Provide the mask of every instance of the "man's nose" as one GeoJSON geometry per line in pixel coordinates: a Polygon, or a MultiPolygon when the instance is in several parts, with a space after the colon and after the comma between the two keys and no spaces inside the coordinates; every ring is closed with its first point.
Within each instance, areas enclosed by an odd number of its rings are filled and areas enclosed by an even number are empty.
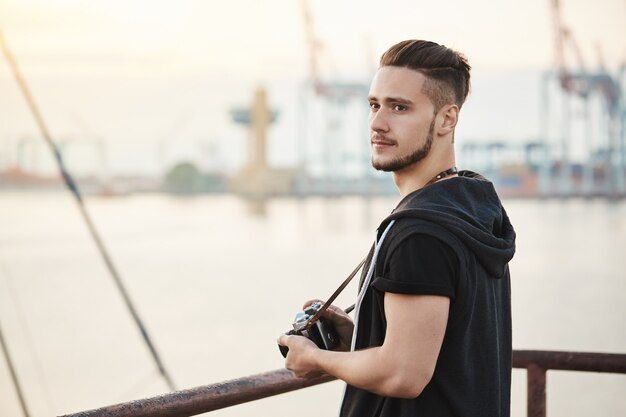
{"type": "Polygon", "coordinates": [[[370,119],[369,121],[370,129],[377,132],[380,131],[384,132],[388,131],[388,123],[387,116],[385,113],[384,109],[380,108],[378,111],[370,113],[370,119]]]}

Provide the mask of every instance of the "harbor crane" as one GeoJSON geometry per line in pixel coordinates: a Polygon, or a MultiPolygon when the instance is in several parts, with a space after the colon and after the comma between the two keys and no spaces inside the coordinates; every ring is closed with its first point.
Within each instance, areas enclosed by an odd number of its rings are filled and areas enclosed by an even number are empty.
{"type": "Polygon", "coordinates": [[[361,129],[354,130],[353,126],[366,126],[364,114],[356,107],[367,102],[368,85],[361,82],[331,81],[322,77],[321,58],[324,46],[316,34],[312,11],[308,0],[300,0],[308,58],[308,75],[300,94],[298,141],[301,175],[305,181],[309,175],[320,177],[326,188],[339,185],[341,179],[351,176],[367,173],[369,164],[367,144],[365,140],[358,142],[358,146],[354,146],[354,133],[358,134],[358,138],[367,137],[366,132],[361,129]]]}
{"type": "Polygon", "coordinates": [[[622,85],[625,66],[621,66],[617,76],[612,75],[601,60],[597,70],[593,71],[588,68],[580,48],[570,29],[563,20],[560,0],[550,0],[554,38],[555,72],[546,75],[543,86],[544,98],[542,113],[545,141],[549,138],[548,125],[553,113],[548,99],[550,82],[556,80],[559,90],[562,95],[561,123],[559,127],[560,145],[559,160],[553,160],[550,154],[550,146],[546,146],[546,158],[540,174],[540,191],[545,194],[555,193],[566,197],[575,193],[588,196],[597,194],[615,197],[625,195],[625,186],[624,182],[626,159],[625,131],[626,127],[626,110],[622,85]],[[583,161],[580,185],[578,190],[572,190],[573,166],[571,160],[571,147],[575,133],[572,107],[578,105],[581,109],[584,146],[587,160],[583,161]],[[602,107],[601,112],[603,119],[600,124],[606,128],[603,132],[594,130],[590,110],[592,99],[599,99],[602,107]],[[558,172],[558,187],[550,186],[549,175],[554,170],[558,172]],[[576,62],[568,63],[568,53],[573,55],[576,62]],[[594,136],[600,136],[599,144],[594,147],[594,136]]]}

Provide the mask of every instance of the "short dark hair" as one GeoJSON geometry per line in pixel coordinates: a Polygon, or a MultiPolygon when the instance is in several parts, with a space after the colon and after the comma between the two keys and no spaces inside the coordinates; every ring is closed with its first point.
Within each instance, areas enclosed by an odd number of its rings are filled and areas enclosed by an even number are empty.
{"type": "Polygon", "coordinates": [[[380,67],[388,66],[405,67],[419,72],[427,78],[422,91],[429,97],[435,108],[436,113],[441,107],[452,102],[461,108],[470,90],[470,72],[471,68],[466,57],[462,54],[444,46],[430,41],[420,40],[406,40],[393,45],[381,56],[380,67]]]}

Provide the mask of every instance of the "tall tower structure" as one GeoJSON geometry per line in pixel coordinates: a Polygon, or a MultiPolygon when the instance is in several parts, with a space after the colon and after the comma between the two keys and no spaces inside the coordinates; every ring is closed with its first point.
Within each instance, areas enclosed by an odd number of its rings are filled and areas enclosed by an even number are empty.
{"type": "Polygon", "coordinates": [[[271,113],[267,103],[267,94],[264,89],[260,88],[254,91],[251,109],[250,132],[248,150],[249,148],[247,167],[250,171],[258,173],[267,171],[267,131],[272,121],[271,113]]]}
{"type": "Polygon", "coordinates": [[[271,194],[283,194],[291,191],[293,176],[292,171],[275,169],[269,166],[267,157],[268,131],[269,127],[278,118],[278,112],[270,110],[267,100],[267,93],[265,89],[259,87],[253,94],[252,104],[246,108],[239,108],[231,110],[231,117],[235,123],[245,126],[248,134],[247,143],[247,157],[239,172],[232,179],[231,188],[235,191],[253,198],[263,199],[271,194]]]}

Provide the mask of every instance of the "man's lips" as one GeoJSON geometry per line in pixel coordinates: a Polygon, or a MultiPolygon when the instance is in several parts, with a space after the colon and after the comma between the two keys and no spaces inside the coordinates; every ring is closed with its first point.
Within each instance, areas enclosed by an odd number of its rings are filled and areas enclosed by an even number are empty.
{"type": "Polygon", "coordinates": [[[379,138],[371,138],[371,144],[375,146],[383,147],[388,146],[395,146],[396,142],[391,140],[379,138]]]}

